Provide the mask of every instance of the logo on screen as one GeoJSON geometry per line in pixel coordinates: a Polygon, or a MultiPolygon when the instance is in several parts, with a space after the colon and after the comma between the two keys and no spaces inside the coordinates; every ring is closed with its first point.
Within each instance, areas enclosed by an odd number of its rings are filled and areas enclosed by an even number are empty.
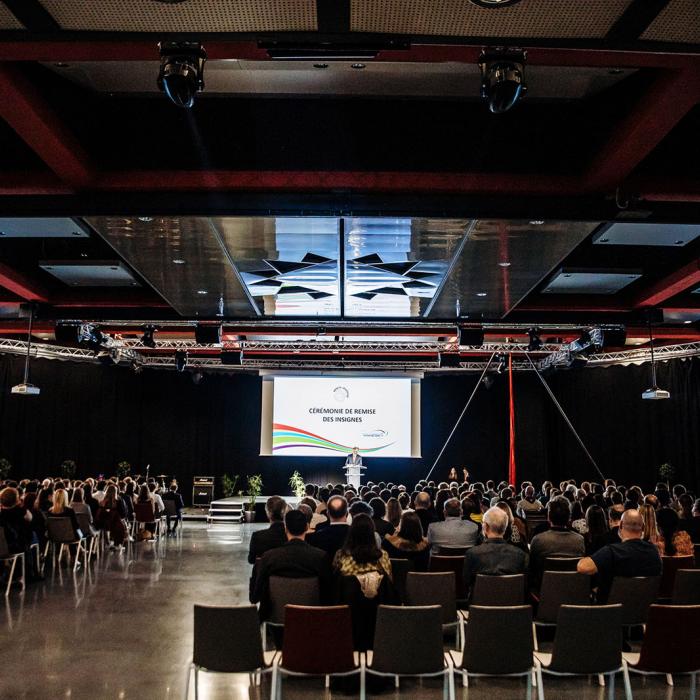
{"type": "Polygon", "coordinates": [[[349,392],[347,388],[343,386],[338,386],[333,391],[333,395],[336,402],[342,402],[346,401],[349,397],[349,392]]]}

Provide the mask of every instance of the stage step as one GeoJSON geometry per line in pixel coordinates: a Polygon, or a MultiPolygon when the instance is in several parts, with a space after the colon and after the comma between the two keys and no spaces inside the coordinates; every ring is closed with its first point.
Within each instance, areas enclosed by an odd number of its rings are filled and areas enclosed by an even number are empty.
{"type": "Polygon", "coordinates": [[[243,503],[223,502],[219,501],[211,504],[208,511],[207,520],[208,523],[217,522],[242,523],[244,519],[243,503]]]}

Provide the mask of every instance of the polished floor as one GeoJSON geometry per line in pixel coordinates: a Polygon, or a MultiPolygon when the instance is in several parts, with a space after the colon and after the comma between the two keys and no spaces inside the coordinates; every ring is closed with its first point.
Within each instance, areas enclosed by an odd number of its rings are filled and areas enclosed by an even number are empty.
{"type": "MultiPolygon", "coordinates": [[[[155,543],[138,543],[123,553],[107,552],[99,563],[92,563],[86,571],[49,573],[45,582],[12,593],[0,615],[0,696],[1,700],[59,699],[154,700],[184,698],[192,644],[192,605],[196,602],[224,605],[246,602],[249,571],[246,555],[250,534],[258,525],[218,525],[208,529],[201,523],[186,523],[182,536],[155,543]]],[[[199,678],[201,700],[269,698],[269,681],[265,680],[261,689],[249,687],[248,677],[202,673],[199,678]]],[[[467,690],[457,685],[457,700],[478,700],[525,697],[525,686],[518,681],[484,679],[472,683],[467,690]]],[[[604,700],[608,691],[583,678],[570,680],[545,679],[545,697],[575,700],[604,700]]],[[[689,680],[679,677],[673,689],[661,679],[644,680],[632,677],[634,697],[646,700],[688,698],[689,680]]],[[[374,698],[442,698],[441,688],[438,683],[403,681],[400,690],[388,689],[374,698]]],[[[325,691],[321,680],[285,681],[284,698],[353,697],[346,693],[325,691]]],[[[508,631],[503,632],[503,654],[508,654],[508,631]]],[[[616,698],[623,698],[621,678],[616,689],[616,698]]]]}

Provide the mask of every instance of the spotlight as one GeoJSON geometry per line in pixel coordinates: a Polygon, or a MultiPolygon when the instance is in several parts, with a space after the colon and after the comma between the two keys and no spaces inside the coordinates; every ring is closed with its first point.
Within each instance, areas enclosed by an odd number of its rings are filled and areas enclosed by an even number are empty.
{"type": "Polygon", "coordinates": [[[524,82],[524,70],[526,54],[523,50],[497,49],[485,50],[481,55],[478,63],[481,73],[481,95],[488,103],[490,111],[495,114],[503,113],[511,109],[527,93],[527,87],[524,82]]]}
{"type": "Polygon", "coordinates": [[[540,332],[538,328],[532,328],[528,330],[529,341],[528,344],[528,350],[530,352],[539,350],[542,347],[543,343],[540,336],[540,332]]]}
{"type": "Polygon", "coordinates": [[[188,359],[186,351],[177,351],[175,354],[175,367],[178,372],[182,372],[186,369],[188,359]]]}
{"type": "Polygon", "coordinates": [[[487,390],[491,388],[496,380],[492,374],[486,374],[482,380],[482,383],[487,390]]]}
{"type": "Polygon", "coordinates": [[[103,350],[103,345],[105,341],[105,337],[98,328],[89,324],[84,324],[80,326],[78,334],[78,342],[85,345],[90,349],[97,353],[103,350]]]}
{"type": "Polygon", "coordinates": [[[498,354],[495,359],[497,364],[495,370],[497,374],[502,374],[505,370],[507,366],[507,356],[504,354],[498,354]]]}
{"type": "Polygon", "coordinates": [[[151,348],[156,348],[156,343],[154,337],[154,333],[156,329],[155,326],[149,325],[144,327],[144,332],[141,338],[141,341],[144,346],[151,348]]]}
{"type": "Polygon", "coordinates": [[[157,83],[160,90],[164,92],[175,105],[188,109],[193,106],[196,93],[204,90],[204,66],[207,57],[204,49],[199,42],[162,42],[159,44],[161,61],[157,83]]]}

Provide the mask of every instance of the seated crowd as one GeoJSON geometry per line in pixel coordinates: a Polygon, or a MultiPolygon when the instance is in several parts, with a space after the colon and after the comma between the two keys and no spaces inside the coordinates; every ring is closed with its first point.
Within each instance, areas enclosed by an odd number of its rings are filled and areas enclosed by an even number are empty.
{"type": "Polygon", "coordinates": [[[108,534],[111,548],[122,549],[129,536],[129,524],[133,522],[138,504],[148,504],[153,515],[154,523],[144,523],[143,531],[138,535],[142,539],[152,539],[155,531],[155,522],[165,511],[164,500],[173,500],[177,517],[167,517],[167,533],[175,533],[184,504],[175,482],[167,489],[161,488],[155,481],[140,477],[127,477],[122,480],[116,478],[75,480],[59,479],[8,481],[0,486],[0,525],[10,553],[25,553],[25,560],[31,563],[27,581],[42,579],[34,557],[29,556],[32,545],[38,545],[42,553],[49,537],[49,524],[52,518],[64,518],[69,521],[76,539],[87,536],[94,536],[103,531],[108,534]]]}
{"type": "Polygon", "coordinates": [[[464,590],[456,591],[457,599],[468,603],[477,575],[525,574],[530,592],[538,591],[548,559],[573,558],[577,572],[591,576],[592,599],[604,604],[614,577],[661,576],[662,558],[694,555],[694,544],[700,544],[700,504],[681,486],[657,485],[653,493],[646,494],[637,486],[626,488],[608,480],[603,484],[564,482],[557,487],[546,481],[538,491],[531,482],[523,482],[519,492],[511,485],[489,481],[484,484],[419,482],[411,493],[402,485],[370,482],[356,491],[346,485],[306,486],[306,495],[295,510],[289,509],[284,499],[274,495],[265,504],[270,527],[252,534],[248,558],[253,567],[250,584],[250,601],[259,604],[262,619],[266,616],[270,577],[318,578],[321,603],[349,603],[338,581],[354,576],[362,596],[378,603],[400,603],[392,563],[406,559],[411,570],[418,572],[430,571],[431,555],[463,556],[462,575],[464,590]]]}

